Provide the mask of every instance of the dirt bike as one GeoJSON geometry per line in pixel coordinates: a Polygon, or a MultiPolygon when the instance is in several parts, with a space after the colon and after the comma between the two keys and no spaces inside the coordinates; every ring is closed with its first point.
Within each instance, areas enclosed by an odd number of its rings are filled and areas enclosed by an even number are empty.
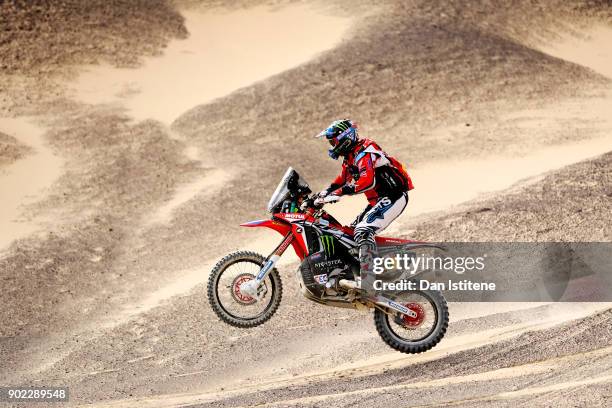
{"type": "MultiPolygon", "coordinates": [[[[383,295],[367,293],[359,287],[359,272],[358,249],[353,238],[353,229],[342,225],[332,216],[323,210],[322,205],[316,205],[308,185],[291,166],[286,172],[269,201],[268,212],[272,214],[271,219],[251,221],[240,225],[246,227],[265,227],[279,232],[284,238],[268,258],[251,251],[236,251],[222,258],[214,267],[209,277],[207,292],[211,307],[221,320],[235,327],[248,328],[261,325],[273,316],[279,306],[282,295],[281,277],[275,265],[290,244],[301,261],[297,274],[302,294],[308,299],[323,305],[364,310],[374,309],[374,322],[380,337],[393,349],[406,353],[419,353],[429,350],[442,339],[448,326],[449,316],[447,304],[440,291],[409,291],[383,295]]],[[[404,253],[436,245],[423,242],[376,236],[379,257],[387,254],[404,253]]]]}

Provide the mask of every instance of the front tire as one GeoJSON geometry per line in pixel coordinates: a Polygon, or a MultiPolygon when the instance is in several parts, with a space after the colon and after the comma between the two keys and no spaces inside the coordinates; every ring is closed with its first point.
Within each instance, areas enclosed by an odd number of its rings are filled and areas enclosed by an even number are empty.
{"type": "Polygon", "coordinates": [[[396,296],[393,300],[399,303],[410,305],[411,310],[418,310],[417,318],[410,318],[400,314],[388,314],[376,308],[374,315],[374,319],[377,331],[385,343],[396,350],[405,353],[414,354],[424,352],[438,344],[445,334],[448,326],[449,319],[448,306],[441,292],[437,291],[418,291],[414,292],[407,292],[396,296]],[[424,322],[428,322],[428,326],[424,326],[424,322]]]}
{"type": "Polygon", "coordinates": [[[282,297],[282,285],[280,276],[276,268],[272,269],[262,283],[265,287],[265,294],[259,301],[240,292],[240,284],[244,282],[255,278],[260,269],[267,259],[258,253],[247,251],[238,251],[227,255],[215,265],[209,277],[207,290],[208,300],[215,314],[223,321],[233,326],[241,328],[249,328],[261,325],[272,317],[278,308],[282,297]]]}

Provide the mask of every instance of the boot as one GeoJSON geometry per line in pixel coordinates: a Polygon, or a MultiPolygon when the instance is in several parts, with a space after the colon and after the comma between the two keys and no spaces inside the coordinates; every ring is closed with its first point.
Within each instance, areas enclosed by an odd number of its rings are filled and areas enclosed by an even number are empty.
{"type": "Polygon", "coordinates": [[[359,248],[360,276],[361,288],[373,293],[374,291],[373,287],[375,276],[373,269],[374,263],[374,259],[377,255],[377,248],[375,242],[366,239],[364,242],[360,243],[359,248]]]}

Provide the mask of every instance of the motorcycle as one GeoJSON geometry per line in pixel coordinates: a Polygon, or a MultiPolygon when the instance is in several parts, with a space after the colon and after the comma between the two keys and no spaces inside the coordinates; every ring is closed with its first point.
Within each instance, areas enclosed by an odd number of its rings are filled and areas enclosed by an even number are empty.
{"type": "MultiPolygon", "coordinates": [[[[242,223],[243,227],[263,227],[279,232],[284,238],[268,257],[249,251],[236,251],[225,256],[215,265],[209,277],[207,291],[209,302],[214,312],[223,321],[238,328],[249,328],[261,325],[272,317],[278,308],[282,297],[281,277],[275,265],[290,245],[301,261],[296,273],[302,294],[308,299],[322,305],[363,310],[374,309],[374,322],[378,333],[386,344],[398,351],[405,353],[419,353],[431,349],[442,339],[448,326],[449,316],[447,304],[441,292],[434,290],[417,290],[388,293],[384,295],[368,293],[359,287],[359,270],[358,249],[353,238],[353,228],[342,225],[332,216],[323,210],[323,205],[316,205],[308,185],[293,168],[289,167],[270,199],[267,209],[272,218],[242,223]]],[[[440,248],[433,244],[409,240],[376,236],[379,256],[409,253],[421,248],[440,248]]]]}

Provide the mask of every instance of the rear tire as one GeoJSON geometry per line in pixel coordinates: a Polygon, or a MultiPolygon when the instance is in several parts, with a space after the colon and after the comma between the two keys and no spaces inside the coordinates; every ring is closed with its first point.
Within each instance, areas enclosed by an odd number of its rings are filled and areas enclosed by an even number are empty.
{"type": "MultiPolygon", "coordinates": [[[[216,315],[223,321],[235,327],[244,328],[249,328],[261,325],[272,317],[278,308],[282,297],[282,284],[280,276],[277,269],[273,268],[263,282],[266,284],[267,292],[263,300],[268,299],[264,309],[260,312],[252,316],[241,316],[235,313],[232,313],[220,298],[219,285],[221,279],[231,266],[241,263],[251,267],[252,273],[243,273],[238,276],[237,279],[246,275],[254,277],[257,271],[265,262],[266,258],[258,253],[247,251],[238,251],[227,255],[216,264],[210,274],[208,281],[207,293],[209,302],[216,315]]],[[[242,306],[247,307],[261,302],[249,301],[241,301],[235,294],[231,294],[234,301],[238,309],[242,306]]],[[[230,292],[234,289],[230,287],[230,292]]]]}
{"type": "Polygon", "coordinates": [[[374,319],[377,331],[385,343],[395,350],[405,353],[415,354],[427,351],[439,343],[445,334],[448,326],[449,318],[448,307],[446,301],[441,292],[437,291],[418,291],[411,293],[418,294],[426,299],[429,303],[434,312],[435,321],[431,330],[425,337],[413,341],[403,338],[393,330],[389,319],[394,319],[394,316],[386,313],[376,308],[374,315],[374,319]]]}

